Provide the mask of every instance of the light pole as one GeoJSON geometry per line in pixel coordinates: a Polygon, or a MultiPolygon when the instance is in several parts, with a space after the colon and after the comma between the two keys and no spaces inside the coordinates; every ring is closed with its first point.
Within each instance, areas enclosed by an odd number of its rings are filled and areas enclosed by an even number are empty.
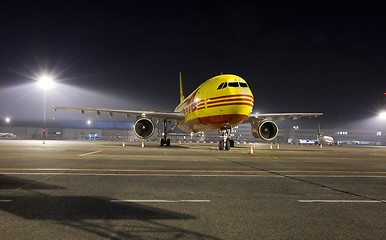
{"type": "Polygon", "coordinates": [[[45,144],[46,134],[46,95],[48,90],[53,87],[54,83],[53,78],[48,75],[43,75],[38,79],[38,83],[39,87],[43,90],[43,121],[44,123],[42,131],[43,144],[45,144]]]}

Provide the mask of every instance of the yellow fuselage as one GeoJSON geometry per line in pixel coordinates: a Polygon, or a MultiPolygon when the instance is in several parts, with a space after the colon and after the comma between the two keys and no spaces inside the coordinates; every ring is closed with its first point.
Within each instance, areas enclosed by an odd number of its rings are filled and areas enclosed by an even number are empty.
{"type": "Polygon", "coordinates": [[[179,104],[176,108],[174,112],[183,112],[185,117],[184,123],[178,125],[179,128],[185,131],[194,131],[217,130],[236,126],[248,118],[253,109],[254,101],[253,95],[245,80],[238,76],[230,74],[226,74],[216,76],[206,81],[202,84],[179,104]]]}

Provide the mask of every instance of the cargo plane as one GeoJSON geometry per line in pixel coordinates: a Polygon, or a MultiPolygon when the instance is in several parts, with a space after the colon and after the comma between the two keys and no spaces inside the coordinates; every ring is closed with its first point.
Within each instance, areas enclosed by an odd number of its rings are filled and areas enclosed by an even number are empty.
{"type": "Polygon", "coordinates": [[[330,146],[332,145],[336,145],[336,143],[333,138],[334,137],[324,135],[321,131],[320,125],[318,122],[318,126],[317,139],[316,144],[317,144],[321,146],[326,145],[330,146]]]}
{"type": "Polygon", "coordinates": [[[277,113],[255,114],[252,113],[254,105],[254,97],[246,81],[242,78],[236,75],[230,74],[223,74],[215,76],[204,82],[187,97],[184,96],[182,85],[182,78],[180,72],[180,103],[174,110],[169,112],[161,111],[146,111],[92,108],[53,107],[54,110],[76,110],[82,113],[87,112],[95,112],[98,117],[102,113],[108,113],[111,118],[115,114],[125,114],[128,118],[132,115],[138,117],[134,124],[134,132],[137,137],[141,139],[148,139],[154,134],[155,124],[160,119],[163,123],[163,134],[160,142],[160,146],[170,146],[170,140],[167,134],[177,127],[182,130],[188,132],[210,131],[214,130],[219,132],[220,138],[218,146],[220,150],[228,150],[234,146],[234,142],[231,138],[232,129],[236,126],[247,121],[251,124],[251,132],[254,137],[267,141],[274,140],[278,133],[278,127],[274,121],[287,119],[291,118],[295,120],[301,117],[316,117],[322,115],[322,113],[277,113]]]}
{"type": "Polygon", "coordinates": [[[0,139],[16,139],[16,135],[12,133],[0,133],[0,139]]]}

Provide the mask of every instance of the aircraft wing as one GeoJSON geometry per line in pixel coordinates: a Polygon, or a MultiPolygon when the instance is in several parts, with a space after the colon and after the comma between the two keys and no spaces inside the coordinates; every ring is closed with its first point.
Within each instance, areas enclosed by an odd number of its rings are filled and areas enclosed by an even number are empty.
{"type": "Polygon", "coordinates": [[[55,107],[52,107],[55,111],[60,110],[70,110],[79,111],[83,114],[85,112],[95,112],[98,117],[102,113],[108,113],[111,118],[115,114],[122,114],[126,115],[127,118],[131,116],[132,115],[136,116],[153,118],[160,119],[164,119],[173,121],[178,122],[182,122],[184,119],[184,114],[179,112],[172,112],[154,111],[150,111],[128,110],[110,109],[88,108],[79,108],[63,107],[59,107],[53,106],[55,107]]]}
{"type": "Polygon", "coordinates": [[[296,120],[302,117],[317,117],[323,115],[323,113],[267,113],[263,114],[258,113],[254,114],[251,114],[246,121],[249,122],[260,121],[265,120],[269,120],[273,121],[278,120],[282,120],[291,119],[296,120]]]}

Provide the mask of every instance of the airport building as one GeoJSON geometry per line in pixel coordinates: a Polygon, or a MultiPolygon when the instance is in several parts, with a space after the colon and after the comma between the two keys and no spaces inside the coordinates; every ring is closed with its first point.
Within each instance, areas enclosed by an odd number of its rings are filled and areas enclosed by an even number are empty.
{"type": "MultiPolygon", "coordinates": [[[[334,141],[338,144],[349,144],[372,145],[386,145],[386,131],[372,130],[346,129],[323,129],[323,135],[333,137],[334,141]]],[[[298,129],[294,128],[288,130],[288,143],[297,144],[314,144],[316,139],[317,131],[316,129],[298,129]]]]}
{"type": "MultiPolygon", "coordinates": [[[[132,122],[96,122],[74,121],[64,121],[62,122],[52,121],[46,123],[45,129],[46,139],[69,140],[119,140],[132,141],[139,140],[134,134],[132,122]]],[[[386,146],[386,130],[341,129],[323,129],[324,136],[331,136],[337,144],[383,145],[386,146]]],[[[315,144],[317,133],[317,129],[302,129],[296,126],[289,129],[280,128],[278,135],[273,142],[283,144],[315,144]]],[[[17,139],[42,139],[44,130],[43,123],[39,122],[16,122],[0,126],[0,133],[11,133],[15,134],[17,139]]],[[[176,130],[168,135],[173,142],[218,142],[220,135],[217,131],[207,132],[201,132],[192,134],[183,132],[176,130]]],[[[237,142],[243,143],[256,142],[262,142],[262,140],[256,139],[252,136],[250,124],[241,124],[233,129],[232,137],[237,142]]],[[[158,141],[162,134],[160,126],[156,130],[150,141],[158,141]]]]}
{"type": "Polygon", "coordinates": [[[0,127],[0,132],[6,133],[11,132],[19,139],[42,139],[45,130],[46,139],[56,140],[101,140],[132,139],[134,138],[133,127],[133,123],[123,122],[96,122],[74,121],[70,121],[56,122],[52,121],[45,124],[38,122],[17,122],[4,126],[0,127]]]}

